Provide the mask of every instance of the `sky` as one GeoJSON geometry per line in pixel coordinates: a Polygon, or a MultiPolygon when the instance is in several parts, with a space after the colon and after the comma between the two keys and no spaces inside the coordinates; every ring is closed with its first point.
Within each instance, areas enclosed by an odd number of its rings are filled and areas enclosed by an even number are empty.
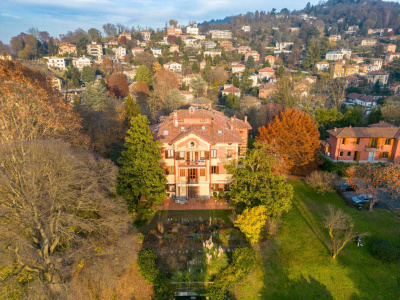
{"type": "Polygon", "coordinates": [[[166,22],[171,19],[178,19],[178,25],[188,25],[189,21],[203,22],[213,19],[222,19],[228,16],[259,10],[268,11],[275,7],[278,12],[285,7],[291,10],[304,8],[308,1],[315,5],[319,0],[282,0],[278,1],[268,0],[253,0],[249,1],[237,0],[129,0],[6,0],[0,0],[0,41],[8,44],[11,38],[33,27],[37,28],[41,31],[47,31],[50,35],[57,37],[61,34],[80,28],[87,30],[93,27],[102,30],[102,25],[106,23],[120,23],[130,28],[134,26],[158,28],[164,27],[166,22]]]}

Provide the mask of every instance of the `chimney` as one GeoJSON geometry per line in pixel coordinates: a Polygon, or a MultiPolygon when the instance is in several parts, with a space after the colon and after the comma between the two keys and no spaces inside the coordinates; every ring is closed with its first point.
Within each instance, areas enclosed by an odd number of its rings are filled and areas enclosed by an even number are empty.
{"type": "Polygon", "coordinates": [[[353,126],[350,125],[349,127],[351,128],[353,126]]]}
{"type": "Polygon", "coordinates": [[[178,117],[176,109],[174,112],[173,110],[173,123],[176,128],[178,125],[178,117]]]}
{"type": "Polygon", "coordinates": [[[247,123],[247,116],[244,117],[244,122],[247,123]]]}
{"type": "Polygon", "coordinates": [[[335,133],[337,130],[336,126],[334,129],[335,133]]]}

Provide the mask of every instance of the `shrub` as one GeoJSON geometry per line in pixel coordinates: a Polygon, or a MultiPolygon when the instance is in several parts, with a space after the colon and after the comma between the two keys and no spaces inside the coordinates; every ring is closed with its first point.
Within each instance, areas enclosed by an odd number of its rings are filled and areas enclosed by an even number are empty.
{"type": "Polygon", "coordinates": [[[394,247],[390,241],[384,239],[378,238],[376,238],[373,242],[371,248],[372,253],[374,257],[382,261],[389,262],[393,262],[397,260],[399,256],[399,250],[394,247]]]}
{"type": "Polygon", "coordinates": [[[336,162],[332,162],[331,160],[321,153],[320,152],[320,157],[324,163],[321,165],[321,169],[332,173],[336,173],[338,175],[342,177],[347,177],[347,170],[352,166],[358,164],[356,163],[352,163],[336,162]]]}
{"type": "Polygon", "coordinates": [[[142,243],[144,239],[144,237],[143,233],[138,233],[137,237],[138,243],[142,243]]]}
{"type": "Polygon", "coordinates": [[[333,187],[332,187],[335,176],[334,174],[327,171],[315,171],[309,175],[306,179],[306,183],[318,193],[323,195],[325,192],[329,192],[333,191],[333,187]]]}
{"type": "Polygon", "coordinates": [[[168,280],[165,275],[160,272],[157,267],[157,263],[158,257],[156,253],[153,249],[142,249],[139,253],[137,262],[140,269],[140,272],[145,279],[150,283],[153,284],[156,295],[155,299],[174,299],[174,288],[170,285],[168,280]]]}

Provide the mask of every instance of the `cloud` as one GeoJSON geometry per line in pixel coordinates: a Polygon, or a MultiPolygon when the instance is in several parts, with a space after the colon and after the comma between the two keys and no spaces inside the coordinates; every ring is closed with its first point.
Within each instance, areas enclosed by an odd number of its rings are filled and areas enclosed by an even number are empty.
{"type": "Polygon", "coordinates": [[[13,15],[6,13],[2,13],[1,16],[6,17],[17,19],[20,19],[21,17],[14,15],[13,15]]]}

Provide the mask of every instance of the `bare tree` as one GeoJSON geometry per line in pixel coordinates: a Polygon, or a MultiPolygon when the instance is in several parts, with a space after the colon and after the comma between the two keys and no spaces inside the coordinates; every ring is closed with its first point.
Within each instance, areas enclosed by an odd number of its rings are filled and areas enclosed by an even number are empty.
{"type": "Polygon", "coordinates": [[[356,235],[353,230],[354,225],[349,215],[345,214],[342,210],[336,209],[332,206],[328,206],[329,212],[325,217],[324,221],[325,225],[328,230],[331,244],[331,250],[332,258],[335,259],[338,254],[348,243],[354,239],[356,235]]]}
{"type": "Polygon", "coordinates": [[[52,140],[38,140],[26,142],[18,142],[0,146],[0,262],[13,261],[14,267],[5,280],[13,278],[22,272],[27,272],[31,277],[47,286],[53,291],[58,291],[62,283],[70,277],[75,262],[80,262],[99,254],[99,250],[113,243],[128,230],[129,217],[124,203],[119,197],[115,198],[115,186],[118,169],[111,161],[100,158],[83,149],[76,149],[64,142],[52,140]]]}

